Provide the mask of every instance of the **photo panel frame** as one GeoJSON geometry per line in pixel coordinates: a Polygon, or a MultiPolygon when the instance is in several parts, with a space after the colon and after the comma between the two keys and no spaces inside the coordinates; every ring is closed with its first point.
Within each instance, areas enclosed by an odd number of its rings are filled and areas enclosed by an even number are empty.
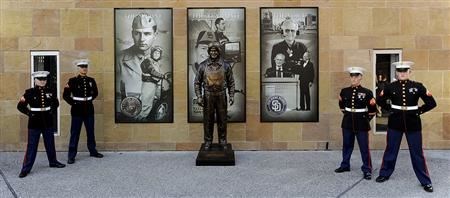
{"type": "Polygon", "coordinates": [[[194,88],[194,81],[199,64],[204,61],[209,57],[207,50],[209,46],[214,45],[220,46],[222,58],[231,65],[235,82],[235,90],[234,103],[232,106],[228,105],[228,122],[246,122],[246,72],[246,28],[245,7],[235,7],[213,8],[209,7],[207,8],[187,8],[187,27],[188,58],[187,81],[188,97],[187,101],[188,113],[188,122],[192,123],[203,122],[203,108],[197,104],[197,99],[194,88]]]}
{"type": "Polygon", "coordinates": [[[319,78],[319,53],[318,49],[319,45],[318,34],[318,7],[261,7],[260,12],[260,110],[260,116],[261,122],[318,122],[319,108],[319,78]]]}
{"type": "Polygon", "coordinates": [[[169,123],[173,122],[173,32],[173,13],[172,8],[114,8],[114,17],[115,75],[115,123],[169,123]]]}

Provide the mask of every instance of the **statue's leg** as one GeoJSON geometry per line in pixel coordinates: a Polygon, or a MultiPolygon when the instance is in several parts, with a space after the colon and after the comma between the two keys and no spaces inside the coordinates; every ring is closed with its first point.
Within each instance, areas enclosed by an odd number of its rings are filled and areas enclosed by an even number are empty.
{"type": "Polygon", "coordinates": [[[217,119],[218,131],[219,143],[225,148],[227,144],[227,98],[225,92],[223,92],[225,93],[218,96],[216,101],[217,113],[217,119]]]}
{"type": "Polygon", "coordinates": [[[204,99],[203,113],[204,119],[203,118],[204,124],[204,136],[205,148],[207,151],[210,147],[213,140],[214,122],[214,99],[212,96],[208,95],[205,94],[204,99]]]}

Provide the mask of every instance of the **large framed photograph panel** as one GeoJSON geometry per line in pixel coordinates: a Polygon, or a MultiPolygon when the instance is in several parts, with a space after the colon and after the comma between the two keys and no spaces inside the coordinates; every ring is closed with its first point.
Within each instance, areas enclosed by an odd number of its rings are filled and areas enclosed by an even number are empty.
{"type": "Polygon", "coordinates": [[[218,45],[220,49],[222,58],[231,65],[235,82],[235,101],[232,106],[228,105],[227,112],[228,122],[246,122],[246,96],[245,98],[246,80],[245,74],[246,68],[246,58],[245,53],[246,49],[245,14],[245,8],[241,7],[237,8],[187,8],[187,17],[188,69],[188,83],[187,81],[188,95],[187,103],[188,109],[188,122],[203,122],[203,108],[197,104],[197,99],[194,88],[194,81],[199,64],[209,58],[207,51],[208,47],[212,45],[218,45]]]}
{"type": "Polygon", "coordinates": [[[171,8],[116,8],[114,11],[114,33],[115,51],[115,123],[168,123],[173,122],[173,30],[172,18],[173,16],[171,8]]]}
{"type": "Polygon", "coordinates": [[[319,69],[318,46],[318,7],[307,7],[273,8],[266,7],[260,9],[260,68],[261,78],[260,87],[261,91],[260,102],[261,122],[318,122],[318,90],[319,86],[318,73],[319,69]]]}

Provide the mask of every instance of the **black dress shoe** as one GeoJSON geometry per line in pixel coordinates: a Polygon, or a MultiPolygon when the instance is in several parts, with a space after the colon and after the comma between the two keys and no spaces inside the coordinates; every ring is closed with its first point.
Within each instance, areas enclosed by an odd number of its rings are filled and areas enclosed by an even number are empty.
{"type": "Polygon", "coordinates": [[[27,176],[29,172],[20,172],[19,177],[19,178],[23,178],[27,176]]]}
{"type": "Polygon", "coordinates": [[[223,150],[227,150],[228,149],[227,142],[226,140],[222,140],[220,141],[219,142],[221,146],[222,146],[223,150]]]}
{"type": "Polygon", "coordinates": [[[49,165],[51,168],[64,168],[66,165],[59,162],[56,162],[49,165]]]}
{"type": "Polygon", "coordinates": [[[212,143],[210,142],[205,142],[204,145],[204,149],[206,150],[210,150],[211,146],[212,143]]]}
{"type": "Polygon", "coordinates": [[[429,192],[433,192],[433,188],[431,184],[426,184],[428,185],[424,185],[423,188],[425,191],[429,192]]]}
{"type": "Polygon", "coordinates": [[[372,174],[368,172],[365,172],[363,178],[367,180],[371,180],[372,176],[372,174]]]}
{"type": "Polygon", "coordinates": [[[381,183],[386,181],[389,180],[389,177],[383,176],[379,176],[376,178],[376,182],[381,183]]]}
{"type": "Polygon", "coordinates": [[[349,172],[350,170],[350,168],[346,168],[340,167],[336,169],[335,170],[336,173],[349,172]]]}
{"type": "Polygon", "coordinates": [[[99,158],[103,158],[103,154],[99,153],[91,153],[90,156],[92,157],[99,158]]]}
{"type": "Polygon", "coordinates": [[[227,150],[228,148],[227,144],[225,143],[226,144],[221,144],[221,145],[223,149],[223,150],[227,150]]]}
{"type": "Polygon", "coordinates": [[[73,158],[69,158],[67,162],[69,164],[74,164],[75,163],[75,159],[73,158]]]}

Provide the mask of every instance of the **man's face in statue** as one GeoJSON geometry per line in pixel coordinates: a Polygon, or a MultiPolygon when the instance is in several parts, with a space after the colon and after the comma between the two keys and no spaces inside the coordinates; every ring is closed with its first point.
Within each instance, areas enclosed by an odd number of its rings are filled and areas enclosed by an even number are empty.
{"type": "Polygon", "coordinates": [[[211,49],[210,47],[209,53],[209,57],[210,55],[211,59],[217,59],[219,56],[219,50],[218,52],[217,48],[213,47],[211,49]]]}

